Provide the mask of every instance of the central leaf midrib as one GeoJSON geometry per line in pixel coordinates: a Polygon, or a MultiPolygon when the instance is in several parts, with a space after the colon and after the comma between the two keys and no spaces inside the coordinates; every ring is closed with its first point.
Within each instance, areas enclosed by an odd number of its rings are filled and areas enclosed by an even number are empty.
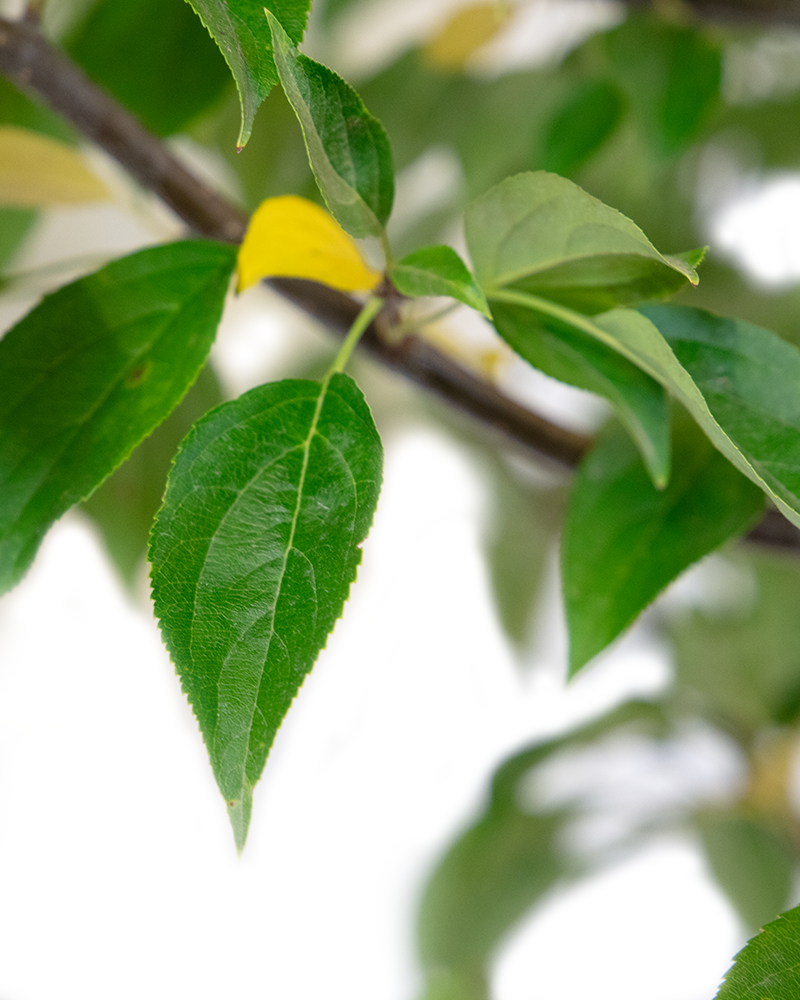
{"type": "MultiPolygon", "coordinates": [[[[269,632],[266,638],[264,658],[259,673],[258,682],[247,727],[247,737],[245,751],[241,764],[242,768],[242,788],[246,780],[246,770],[247,760],[250,754],[250,741],[260,688],[268,657],[270,645],[275,634],[275,617],[288,564],[289,556],[292,550],[302,504],[304,487],[309,461],[310,446],[316,431],[329,384],[329,379],[325,379],[321,386],[307,436],[299,445],[302,449],[303,455],[297,489],[297,497],[283,559],[276,585],[274,599],[265,616],[270,618],[269,632]]],[[[217,683],[217,692],[219,696],[220,673],[217,683]]],[[[258,470],[260,475],[264,470],[258,470]]]]}

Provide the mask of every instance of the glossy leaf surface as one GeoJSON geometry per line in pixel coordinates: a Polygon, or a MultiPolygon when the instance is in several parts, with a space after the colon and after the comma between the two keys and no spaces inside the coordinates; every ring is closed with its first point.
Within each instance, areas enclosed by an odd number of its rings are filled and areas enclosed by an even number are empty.
{"type": "Polygon", "coordinates": [[[381,123],[369,113],[355,90],[330,69],[299,53],[289,36],[275,17],[268,15],[274,47],[275,61],[283,88],[301,124],[310,163],[321,192],[330,210],[345,230],[355,237],[381,236],[391,211],[394,193],[394,177],[392,157],[388,139],[381,123]]]}
{"type": "Polygon", "coordinates": [[[303,38],[311,0],[203,0],[188,0],[218,45],[234,77],[239,93],[242,116],[242,122],[237,144],[240,149],[245,146],[250,136],[256,112],[273,86],[278,82],[270,29],[265,17],[266,8],[273,14],[290,40],[298,44],[303,38]]]}
{"type": "Polygon", "coordinates": [[[605,397],[614,407],[618,416],[636,442],[655,485],[661,487],[668,483],[670,468],[670,415],[667,397],[663,387],[637,366],[616,351],[579,330],[551,317],[541,316],[523,307],[497,302],[493,304],[494,323],[499,333],[519,355],[535,367],[554,378],[605,397]]]}
{"type": "Polygon", "coordinates": [[[109,195],[108,189],[88,167],[84,158],[76,149],[46,135],[28,129],[8,125],[0,127],[0,207],[33,208],[64,204],[78,204],[107,199],[109,195]]]}
{"type": "Polygon", "coordinates": [[[448,246],[441,245],[422,248],[406,256],[392,268],[391,277],[399,291],[410,296],[450,296],[489,317],[488,307],[484,294],[468,269],[457,253],[448,246]]]}
{"type": "Polygon", "coordinates": [[[238,851],[244,847],[251,814],[252,791],[261,774],[277,729],[340,615],[361,558],[360,546],[371,525],[382,477],[382,447],[369,410],[353,380],[339,373],[327,383],[291,380],[261,386],[211,412],[197,423],[179,450],[153,533],[150,552],[155,610],[166,643],[201,728],[218,785],[226,801],[238,851]]]}
{"type": "Polygon", "coordinates": [[[654,489],[631,441],[617,425],[607,427],[580,466],[571,493],[562,543],[563,585],[570,644],[569,663],[573,674],[617,637],[656,596],[686,568],[731,537],[743,532],[760,516],[764,503],[763,493],[727,461],[688,417],[675,421],[673,473],[669,485],[661,491],[654,489]]]}
{"type": "Polygon", "coordinates": [[[737,955],[733,966],[727,973],[714,1000],[795,1000],[800,992],[800,906],[789,911],[770,923],[745,946],[737,955]]]}
{"type": "Polygon", "coordinates": [[[99,0],[71,33],[67,41],[68,51],[88,74],[159,135],[168,135],[178,131],[218,98],[230,81],[230,72],[209,34],[184,0],[99,0]]]}
{"type": "Polygon", "coordinates": [[[354,241],[322,207],[306,199],[293,195],[285,195],[263,201],[252,217],[239,252],[237,267],[239,292],[270,276],[295,277],[318,281],[344,291],[364,291],[372,289],[381,279],[381,273],[367,265],[354,241]]]}
{"type": "Polygon", "coordinates": [[[213,243],[187,242],[147,249],[112,264],[49,295],[0,340],[0,592],[14,585],[26,570],[49,526],[73,504],[87,497],[176,406],[199,373],[214,338],[235,261],[235,248],[213,243]]]}
{"type": "Polygon", "coordinates": [[[466,236],[477,279],[490,300],[496,290],[506,288],[528,291],[582,312],[595,313],[623,304],[667,296],[689,283],[696,284],[698,280],[693,264],[678,256],[663,257],[634,222],[590,195],[569,180],[539,170],[510,177],[473,202],[466,213],[466,236]]]}

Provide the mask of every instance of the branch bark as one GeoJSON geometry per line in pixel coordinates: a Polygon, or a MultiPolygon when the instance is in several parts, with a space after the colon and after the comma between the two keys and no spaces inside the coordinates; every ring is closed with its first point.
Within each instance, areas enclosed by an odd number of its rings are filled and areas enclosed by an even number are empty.
{"type": "MultiPolygon", "coordinates": [[[[154,193],[199,235],[234,243],[241,241],[247,222],[246,215],[193,175],[141,123],[94,83],[59,50],[46,40],[34,22],[0,19],[0,72],[19,88],[48,105],[73,124],[82,135],[109,153],[144,187],[154,193]]],[[[573,468],[591,445],[591,439],[557,425],[511,399],[417,336],[409,336],[395,346],[382,337],[378,325],[373,323],[360,343],[370,354],[395,371],[433,393],[539,459],[564,468],[573,468]]],[[[351,327],[360,307],[352,298],[326,286],[296,279],[273,279],[268,284],[340,337],[351,327]]],[[[760,544],[800,551],[800,533],[774,510],[750,533],[751,540],[760,544]]]]}

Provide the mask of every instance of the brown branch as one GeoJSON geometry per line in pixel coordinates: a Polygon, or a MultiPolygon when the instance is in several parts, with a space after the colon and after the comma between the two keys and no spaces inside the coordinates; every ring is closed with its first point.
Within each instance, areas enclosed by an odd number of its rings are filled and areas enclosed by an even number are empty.
{"type": "MultiPolygon", "coordinates": [[[[44,102],[73,124],[79,132],[109,153],[144,187],[157,195],[198,235],[230,242],[240,242],[247,224],[245,215],[198,179],[167,151],[163,144],[43,37],[35,24],[27,21],[13,22],[0,18],[0,72],[24,91],[44,102]]],[[[361,341],[364,348],[382,362],[512,442],[557,465],[572,469],[591,444],[591,439],[562,428],[517,403],[420,338],[411,335],[396,345],[388,343],[374,323],[361,341]]],[[[271,286],[341,337],[351,327],[360,306],[353,299],[326,286],[296,279],[273,279],[271,286]]],[[[748,535],[759,544],[800,551],[800,532],[774,510],[748,535]]]]}

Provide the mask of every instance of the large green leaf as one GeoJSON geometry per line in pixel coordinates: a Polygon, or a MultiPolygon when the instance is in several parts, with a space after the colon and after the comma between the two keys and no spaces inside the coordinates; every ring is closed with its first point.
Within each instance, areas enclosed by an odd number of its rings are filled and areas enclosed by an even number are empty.
{"type": "Polygon", "coordinates": [[[800,527],[800,351],[771,332],[742,321],[721,318],[691,307],[649,306],[639,310],[615,309],[592,319],[552,302],[523,292],[501,290],[495,293],[496,300],[522,305],[546,317],[555,318],[602,341],[633,361],[670,391],[685,406],[718,449],[750,479],[762,488],[793,523],[800,527]]]}
{"type": "Polygon", "coordinates": [[[85,71],[140,118],[147,127],[162,136],[176,132],[215,100],[230,80],[230,74],[214,43],[184,0],[100,0],[69,37],[68,50],[85,71]]]}
{"type": "Polygon", "coordinates": [[[179,450],[152,536],[150,552],[155,609],[165,641],[199,723],[219,788],[226,801],[238,851],[244,847],[250,819],[253,789],[260,776],[279,725],[340,614],[361,557],[360,545],[371,525],[382,478],[382,448],[372,417],[360,391],[349,377],[338,373],[327,383],[293,380],[263,385],[213,411],[197,423],[179,450]]]}
{"type": "Polygon", "coordinates": [[[466,237],[477,279],[490,300],[496,291],[506,288],[530,292],[586,313],[596,313],[623,304],[664,297],[698,280],[694,265],[702,255],[662,256],[633,222],[566,179],[542,170],[510,177],[473,202],[466,213],[466,237]]]}
{"type": "Polygon", "coordinates": [[[573,674],[621,633],[667,584],[693,563],[751,525],[763,509],[764,494],[725,459],[690,419],[676,419],[673,438],[674,466],[670,484],[663,490],[654,489],[631,441],[618,425],[608,425],[580,466],[571,493],[562,543],[563,584],[570,641],[570,670],[573,674]]]}
{"type": "Polygon", "coordinates": [[[330,69],[299,53],[279,21],[268,13],[274,48],[275,62],[283,88],[301,124],[310,163],[321,192],[330,210],[345,230],[357,237],[381,236],[391,211],[394,193],[394,172],[390,145],[382,124],[369,113],[355,90],[330,69]]]}
{"type": "Polygon", "coordinates": [[[211,0],[188,0],[218,45],[234,77],[239,92],[242,120],[237,146],[241,149],[245,146],[250,136],[255,115],[259,107],[278,80],[272,45],[272,37],[265,16],[267,9],[273,14],[291,40],[298,43],[303,39],[311,0],[211,0]]]}
{"type": "Polygon", "coordinates": [[[481,312],[490,318],[485,296],[466,266],[457,253],[448,246],[439,245],[427,247],[414,251],[392,266],[391,277],[399,292],[411,296],[449,296],[481,312]]]}
{"type": "Polygon", "coordinates": [[[739,952],[732,967],[726,974],[715,1000],[796,1000],[800,992],[800,906],[789,911],[770,923],[739,952]]]}
{"type": "Polygon", "coordinates": [[[109,554],[126,584],[133,585],[137,571],[147,552],[148,539],[155,515],[163,498],[168,473],[178,445],[194,423],[211,408],[222,402],[220,385],[211,367],[206,366],[181,403],[160,426],[135,449],[128,458],[82,505],[83,511],[94,520],[101,532],[109,554]]]}
{"type": "Polygon", "coordinates": [[[796,854],[787,838],[763,820],[736,810],[718,810],[705,812],[696,818],[702,844],[711,872],[749,929],[756,930],[777,916],[788,905],[796,863],[796,854]]]}
{"type": "Polygon", "coordinates": [[[655,486],[663,487],[669,479],[670,463],[669,406],[664,388],[640,368],[611,348],[579,330],[551,317],[542,316],[519,306],[497,302],[493,306],[494,323],[499,333],[519,355],[535,367],[556,379],[605,397],[614,407],[618,416],[638,445],[655,486]]]}
{"type": "Polygon", "coordinates": [[[664,356],[663,381],[680,398],[684,396],[688,407],[713,442],[747,475],[769,493],[789,519],[800,526],[800,351],[767,330],[739,320],[722,318],[697,308],[656,306],[640,310],[664,339],[672,356],[666,355],[649,330],[644,330],[637,322],[633,338],[623,337],[621,341],[633,346],[642,359],[664,356]],[[674,366],[673,357],[681,367],[680,373],[674,366]]]}
{"type": "Polygon", "coordinates": [[[200,241],[172,244],[145,250],[120,260],[48,296],[0,340],[0,592],[14,585],[25,572],[49,526],[73,504],[87,497],[174,408],[195,379],[213,342],[236,257],[235,247],[200,241]]]}

